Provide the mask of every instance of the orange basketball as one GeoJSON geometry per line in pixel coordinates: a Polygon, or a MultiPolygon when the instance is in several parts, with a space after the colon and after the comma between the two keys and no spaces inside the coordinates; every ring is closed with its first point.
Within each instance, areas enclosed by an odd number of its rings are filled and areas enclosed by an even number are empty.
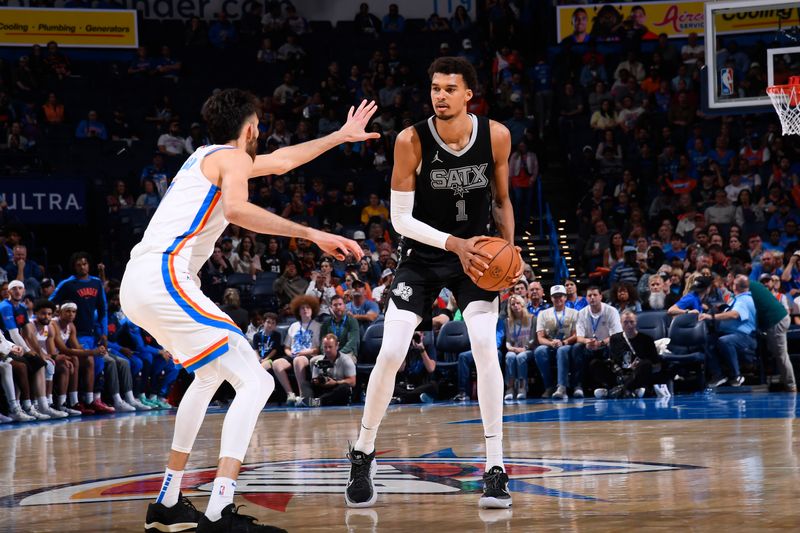
{"type": "Polygon", "coordinates": [[[511,286],[517,281],[516,274],[521,268],[522,260],[517,248],[502,238],[492,237],[478,243],[477,248],[487,252],[494,257],[489,262],[488,267],[484,272],[483,276],[478,279],[477,285],[482,289],[490,291],[499,291],[511,286]]]}

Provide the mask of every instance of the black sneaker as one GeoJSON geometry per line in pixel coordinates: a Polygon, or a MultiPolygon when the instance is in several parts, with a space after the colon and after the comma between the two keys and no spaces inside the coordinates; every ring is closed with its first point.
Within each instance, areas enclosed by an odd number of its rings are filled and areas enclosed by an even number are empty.
{"type": "Polygon", "coordinates": [[[180,494],[178,501],[173,507],[166,507],[160,503],[151,503],[148,507],[146,517],[146,522],[144,528],[146,533],[162,532],[175,533],[173,532],[193,531],[198,525],[198,521],[202,515],[195,507],[188,498],[180,494]]]}
{"type": "Polygon", "coordinates": [[[377,498],[377,492],[374,485],[373,479],[377,469],[375,458],[375,451],[368,455],[363,452],[354,450],[352,447],[348,452],[347,456],[351,463],[350,476],[346,489],[345,498],[347,506],[352,508],[369,507],[373,505],[377,498]]]}
{"type": "Polygon", "coordinates": [[[484,492],[479,501],[479,508],[504,509],[509,508],[512,504],[512,500],[507,488],[509,477],[500,466],[493,466],[489,471],[484,473],[483,477],[484,485],[484,492]]]}
{"type": "Polygon", "coordinates": [[[221,519],[212,522],[206,515],[201,516],[197,526],[197,533],[287,533],[286,530],[273,526],[261,524],[257,523],[255,517],[238,513],[238,508],[233,504],[228,504],[221,512],[221,519]]]}
{"type": "Polygon", "coordinates": [[[728,378],[726,377],[720,377],[716,378],[712,378],[712,380],[708,383],[708,387],[714,389],[725,384],[728,380],[728,378]]]}

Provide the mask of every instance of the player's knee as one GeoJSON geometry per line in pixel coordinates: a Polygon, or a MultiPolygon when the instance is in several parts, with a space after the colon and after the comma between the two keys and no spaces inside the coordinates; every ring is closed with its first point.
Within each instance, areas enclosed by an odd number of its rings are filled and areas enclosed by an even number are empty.
{"type": "Polygon", "coordinates": [[[259,394],[259,405],[263,406],[268,400],[275,388],[275,380],[268,372],[265,371],[258,373],[257,390],[259,394]]]}

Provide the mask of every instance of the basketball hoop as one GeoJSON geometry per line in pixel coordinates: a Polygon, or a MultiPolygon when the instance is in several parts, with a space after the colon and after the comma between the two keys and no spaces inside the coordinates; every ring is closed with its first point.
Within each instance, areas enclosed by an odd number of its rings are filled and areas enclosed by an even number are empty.
{"type": "Polygon", "coordinates": [[[791,76],[787,85],[768,86],[767,92],[773,104],[781,122],[783,134],[800,134],[800,76],[791,76]]]}

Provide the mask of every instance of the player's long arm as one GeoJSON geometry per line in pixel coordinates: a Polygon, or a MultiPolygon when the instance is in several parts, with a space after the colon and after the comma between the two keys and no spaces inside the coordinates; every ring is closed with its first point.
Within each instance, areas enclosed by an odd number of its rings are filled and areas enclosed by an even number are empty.
{"type": "Polygon", "coordinates": [[[308,141],[297,145],[281,148],[270,154],[257,156],[250,172],[250,177],[262,176],[272,174],[284,174],[314,159],[329,150],[345,142],[355,142],[380,137],[379,133],[365,133],[364,129],[377,109],[375,102],[368,102],[364,99],[357,110],[351,107],[347,121],[341,129],[324,137],[308,141]]]}
{"type": "Polygon", "coordinates": [[[492,212],[495,223],[502,237],[513,245],[515,226],[513,208],[509,195],[509,168],[508,164],[511,146],[510,134],[506,126],[491,120],[490,125],[494,162],[494,177],[492,183],[492,212]]]}
{"type": "Polygon", "coordinates": [[[229,222],[258,233],[289,237],[299,237],[313,241],[324,251],[341,260],[351,253],[359,259],[364,255],[359,245],[354,241],[330,234],[295,223],[248,202],[248,190],[247,186],[253,162],[249,155],[240,150],[231,150],[218,156],[217,162],[222,183],[222,204],[225,217],[229,222]]]}
{"type": "Polygon", "coordinates": [[[398,135],[395,145],[395,161],[391,183],[391,220],[396,231],[402,235],[418,242],[442,249],[446,249],[447,242],[451,235],[444,233],[413,217],[413,212],[415,192],[415,173],[421,159],[421,145],[417,139],[415,143],[416,134],[414,128],[407,128],[398,135]]]}

